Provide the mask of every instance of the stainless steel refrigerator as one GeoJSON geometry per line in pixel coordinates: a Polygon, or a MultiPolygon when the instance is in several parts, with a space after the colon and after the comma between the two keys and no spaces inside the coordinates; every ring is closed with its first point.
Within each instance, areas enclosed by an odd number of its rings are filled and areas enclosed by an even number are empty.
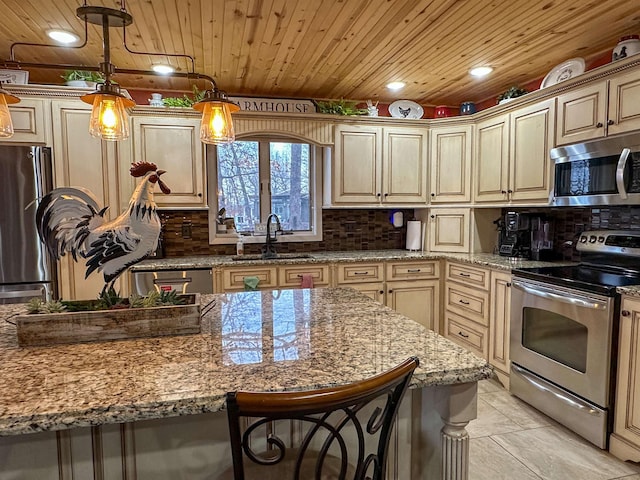
{"type": "Polygon", "coordinates": [[[46,299],[55,298],[55,272],[54,263],[38,236],[35,222],[36,204],[35,200],[48,192],[52,187],[52,174],[51,151],[48,147],[0,145],[0,304],[27,302],[34,297],[46,299]]]}

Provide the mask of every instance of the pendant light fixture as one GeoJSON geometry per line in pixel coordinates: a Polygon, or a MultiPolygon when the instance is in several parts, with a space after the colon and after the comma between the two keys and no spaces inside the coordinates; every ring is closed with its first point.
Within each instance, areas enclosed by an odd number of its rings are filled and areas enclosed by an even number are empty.
{"type": "MultiPolygon", "coordinates": [[[[14,50],[16,46],[49,47],[60,48],[60,45],[53,45],[16,42],[10,46],[10,60],[3,62],[5,66],[21,68],[45,68],[74,70],[98,71],[104,75],[104,83],[99,83],[95,91],[79,98],[93,106],[89,129],[91,135],[105,140],[114,141],[125,140],[129,135],[128,109],[135,107],[135,102],[123,94],[119,86],[110,79],[115,74],[154,75],[183,78],[194,80],[203,79],[211,83],[213,89],[205,91],[205,98],[192,107],[203,113],[201,132],[201,140],[205,143],[229,143],[234,141],[235,137],[231,113],[239,111],[239,106],[229,100],[225,92],[219,90],[213,78],[209,76],[195,72],[193,57],[183,54],[176,54],[134,51],[126,45],[126,27],[133,23],[133,17],[126,11],[125,0],[121,0],[120,10],[99,6],[89,6],[85,3],[75,11],[77,16],[84,21],[85,38],[83,44],[73,48],[82,48],[87,45],[89,23],[102,26],[103,38],[103,60],[98,67],[20,62],[15,59],[14,50]],[[192,64],[189,73],[130,69],[120,69],[111,64],[109,27],[122,27],[122,31],[125,51],[133,54],[188,58],[192,64]]],[[[20,99],[0,89],[0,137],[3,136],[3,103],[17,103],[20,99]]],[[[9,123],[11,119],[5,106],[9,123]]]]}
{"type": "Polygon", "coordinates": [[[1,83],[0,86],[0,138],[9,138],[13,136],[14,130],[12,121],[8,105],[18,103],[20,99],[1,88],[1,83]]]}
{"type": "Polygon", "coordinates": [[[203,113],[200,131],[200,138],[203,143],[212,144],[221,144],[230,143],[235,140],[235,134],[231,114],[240,110],[239,106],[229,100],[225,92],[221,91],[214,85],[213,90],[208,90],[202,100],[193,105],[194,109],[203,113]]]}

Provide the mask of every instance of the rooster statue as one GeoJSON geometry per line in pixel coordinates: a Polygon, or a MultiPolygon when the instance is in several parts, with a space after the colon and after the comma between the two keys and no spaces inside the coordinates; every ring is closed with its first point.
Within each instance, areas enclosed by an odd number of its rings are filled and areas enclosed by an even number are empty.
{"type": "Polygon", "coordinates": [[[50,252],[57,260],[69,251],[77,262],[79,256],[85,259],[87,268],[85,278],[96,270],[103,272],[105,283],[103,291],[112,288],[118,276],[130,266],[144,259],[157,248],[161,227],[153,192],[156,182],[164,194],[169,194],[170,190],[159,177],[166,171],[156,169],[156,164],[145,162],[132,163],[130,171],[132,176],[141,179],[130,200],[128,208],[112,221],[105,221],[104,215],[109,207],[100,208],[94,195],[87,189],[80,187],[65,187],[54,189],[42,198],[36,213],[36,222],[39,236],[50,252]]]}

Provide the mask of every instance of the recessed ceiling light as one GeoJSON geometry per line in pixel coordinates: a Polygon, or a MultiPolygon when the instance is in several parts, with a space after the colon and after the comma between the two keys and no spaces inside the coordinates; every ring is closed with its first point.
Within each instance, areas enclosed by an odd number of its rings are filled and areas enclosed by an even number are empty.
{"type": "Polygon", "coordinates": [[[168,74],[174,72],[174,68],[168,65],[158,64],[152,66],[152,70],[158,73],[163,74],[168,74]]]}
{"type": "Polygon", "coordinates": [[[480,78],[485,76],[492,72],[493,68],[489,66],[482,66],[471,69],[469,72],[472,76],[480,78]]]}
{"type": "Polygon", "coordinates": [[[48,36],[55,41],[62,44],[71,44],[77,42],[80,38],[75,34],[67,31],[59,30],[50,30],[46,32],[48,36]]]}
{"type": "Polygon", "coordinates": [[[402,89],[405,85],[405,83],[404,82],[396,81],[395,82],[391,82],[386,85],[388,89],[393,90],[398,90],[402,89]]]}

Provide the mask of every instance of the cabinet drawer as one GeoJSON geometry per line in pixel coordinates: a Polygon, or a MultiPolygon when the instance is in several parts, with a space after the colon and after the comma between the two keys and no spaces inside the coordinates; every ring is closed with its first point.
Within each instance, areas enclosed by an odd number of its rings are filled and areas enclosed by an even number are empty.
{"type": "Polygon", "coordinates": [[[452,311],[484,326],[489,326],[489,293],[485,292],[450,282],[447,282],[445,286],[445,306],[447,310],[452,311]]]}
{"type": "Polygon", "coordinates": [[[278,272],[279,284],[280,287],[300,287],[303,274],[308,274],[312,276],[314,286],[329,286],[329,267],[326,265],[312,265],[304,266],[300,266],[290,266],[280,267],[278,272]]]}
{"type": "Polygon", "coordinates": [[[251,268],[247,269],[241,268],[229,268],[223,270],[223,287],[224,291],[239,290],[244,290],[244,277],[254,276],[259,279],[258,289],[269,288],[275,288],[278,286],[277,279],[277,267],[264,267],[262,268],[251,268]]]}
{"type": "Polygon", "coordinates": [[[489,270],[482,269],[463,264],[447,262],[446,267],[446,280],[449,281],[461,282],[465,284],[486,290],[489,290],[489,280],[490,274],[489,270]]]}
{"type": "Polygon", "coordinates": [[[457,315],[447,312],[445,314],[445,336],[456,343],[470,350],[477,355],[485,359],[488,359],[488,329],[457,315]]]}
{"type": "Polygon", "coordinates": [[[386,268],[386,281],[393,280],[430,279],[439,277],[439,261],[413,261],[411,262],[397,262],[387,263],[386,268]]]}
{"type": "Polygon", "coordinates": [[[382,263],[374,264],[359,263],[355,264],[348,264],[338,265],[338,284],[347,284],[354,283],[383,281],[384,273],[382,263]]]}

